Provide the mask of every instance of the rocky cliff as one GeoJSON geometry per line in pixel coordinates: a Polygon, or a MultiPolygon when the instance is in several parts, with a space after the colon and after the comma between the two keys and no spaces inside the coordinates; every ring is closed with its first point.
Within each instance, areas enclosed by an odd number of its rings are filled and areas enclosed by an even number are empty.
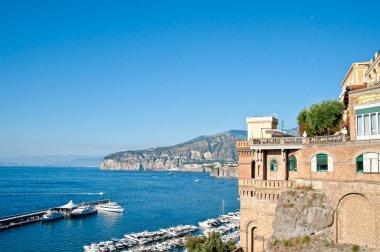
{"type": "Polygon", "coordinates": [[[238,158],[235,147],[236,140],[245,140],[248,132],[240,130],[231,130],[231,131],[209,136],[201,136],[189,141],[170,147],[163,147],[134,151],[124,151],[111,154],[105,157],[102,162],[100,168],[107,170],[179,170],[202,171],[210,171],[212,162],[222,162],[237,161],[238,158]]]}
{"type": "Polygon", "coordinates": [[[288,239],[307,236],[320,235],[327,237],[329,236],[334,219],[334,210],[327,201],[323,193],[315,190],[290,190],[282,193],[276,208],[273,224],[274,231],[273,236],[277,239],[288,239]]]}

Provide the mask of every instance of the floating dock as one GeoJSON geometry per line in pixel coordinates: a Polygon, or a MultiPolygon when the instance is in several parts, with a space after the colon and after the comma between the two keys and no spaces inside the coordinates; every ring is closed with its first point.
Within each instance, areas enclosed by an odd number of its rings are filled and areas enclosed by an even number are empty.
{"type": "MultiPolygon", "coordinates": [[[[31,212],[20,214],[8,216],[1,218],[0,219],[0,231],[1,231],[21,226],[41,221],[41,217],[50,209],[57,209],[60,207],[53,207],[48,209],[31,212]]],[[[94,206],[95,205],[102,204],[110,202],[110,201],[111,200],[108,199],[104,200],[94,201],[88,202],[84,202],[80,205],[90,205],[94,206]]]]}

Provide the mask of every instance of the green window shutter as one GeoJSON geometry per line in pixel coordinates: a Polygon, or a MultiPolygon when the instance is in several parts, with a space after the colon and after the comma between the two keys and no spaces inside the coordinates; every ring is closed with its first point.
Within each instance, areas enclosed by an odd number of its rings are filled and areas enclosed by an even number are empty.
{"type": "Polygon", "coordinates": [[[362,109],[359,109],[355,110],[356,115],[366,114],[380,112],[380,106],[376,107],[362,109]]]}
{"type": "Polygon", "coordinates": [[[326,154],[318,154],[316,158],[317,164],[317,171],[320,172],[327,172],[328,170],[328,155],[326,154]]]}
{"type": "Polygon", "coordinates": [[[356,172],[358,173],[362,173],[364,171],[363,160],[363,155],[361,155],[357,157],[356,160],[356,172]]]}

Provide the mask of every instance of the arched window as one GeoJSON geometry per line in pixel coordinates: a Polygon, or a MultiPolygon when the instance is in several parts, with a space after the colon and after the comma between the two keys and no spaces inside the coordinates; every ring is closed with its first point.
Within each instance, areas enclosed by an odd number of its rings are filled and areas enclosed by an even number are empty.
{"type": "Polygon", "coordinates": [[[380,163],[380,158],[379,154],[375,153],[366,153],[361,155],[356,158],[356,169],[357,173],[362,173],[360,172],[369,173],[378,173],[380,172],[380,168],[379,161],[380,163]]]}
{"type": "Polygon", "coordinates": [[[273,171],[277,171],[277,161],[275,160],[271,160],[270,163],[270,170],[273,171]]]}
{"type": "Polygon", "coordinates": [[[288,171],[297,171],[297,160],[295,156],[290,156],[288,160],[288,171]]]}
{"type": "Polygon", "coordinates": [[[311,170],[315,172],[332,172],[333,170],[333,159],[329,156],[326,154],[318,154],[312,158],[311,161],[311,170]]]}

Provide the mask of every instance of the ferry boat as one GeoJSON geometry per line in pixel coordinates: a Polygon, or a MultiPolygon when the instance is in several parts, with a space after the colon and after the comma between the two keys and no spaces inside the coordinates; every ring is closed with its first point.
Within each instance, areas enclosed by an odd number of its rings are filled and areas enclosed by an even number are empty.
{"type": "Polygon", "coordinates": [[[41,217],[41,221],[46,222],[52,221],[63,218],[64,216],[65,215],[55,210],[49,210],[41,217]]]}
{"type": "Polygon", "coordinates": [[[81,217],[97,213],[97,209],[95,207],[91,206],[81,206],[77,208],[70,213],[70,216],[74,218],[77,217],[81,217]]]}
{"type": "Polygon", "coordinates": [[[122,213],[124,210],[121,206],[114,202],[108,202],[110,203],[101,204],[97,205],[96,208],[97,210],[104,211],[113,212],[122,213]]]}

